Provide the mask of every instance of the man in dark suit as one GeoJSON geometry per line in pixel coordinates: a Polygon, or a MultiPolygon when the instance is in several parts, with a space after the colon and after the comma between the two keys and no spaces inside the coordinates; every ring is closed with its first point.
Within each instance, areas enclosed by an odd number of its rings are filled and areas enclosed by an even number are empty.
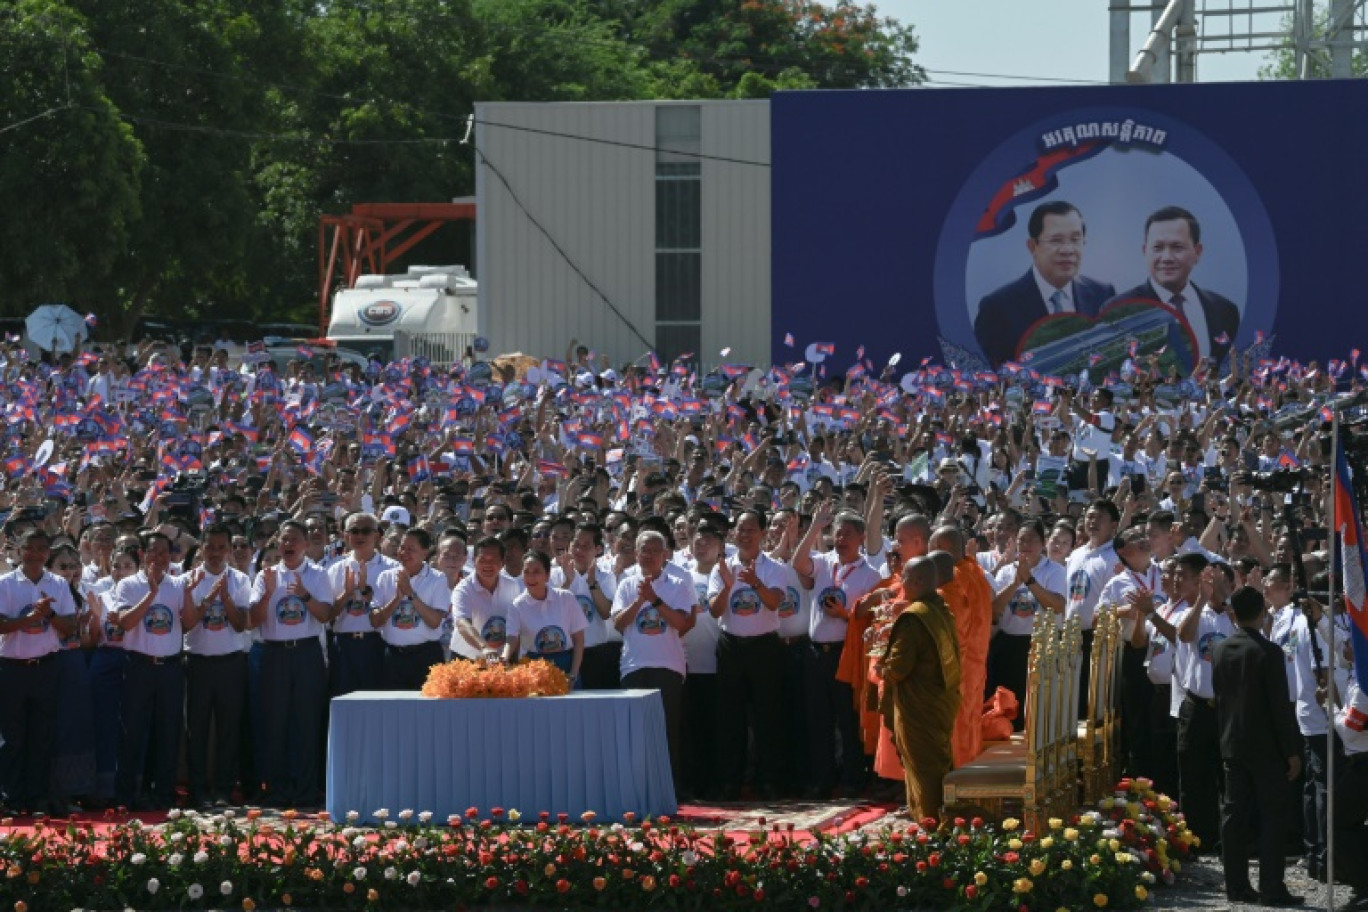
{"type": "Polygon", "coordinates": [[[1202,252],[1200,223],[1191,212],[1175,205],[1156,210],[1146,219],[1143,251],[1149,275],[1147,281],[1120,294],[1113,301],[1140,299],[1160,302],[1183,314],[1193,332],[1198,348],[1197,356],[1211,359],[1217,368],[1229,352],[1239,329],[1240,311],[1232,301],[1212,291],[1198,287],[1191,282],[1191,274],[1200,261],[1202,252]]]}
{"type": "Polygon", "coordinates": [[[1033,259],[1032,268],[1021,277],[991,292],[981,300],[975,322],[975,337],[994,367],[1013,359],[1023,336],[1037,321],[1055,313],[1073,313],[1096,317],[1103,302],[1114,295],[1114,287],[1079,275],[1086,238],[1086,227],[1080,212],[1072,203],[1060,200],[1042,203],[1033,210],[1028,222],[1027,248],[1033,259]]]}
{"type": "Polygon", "coordinates": [[[1290,894],[1283,881],[1287,783],[1300,774],[1302,744],[1288,692],[1283,651],[1262,635],[1266,611],[1262,593],[1246,585],[1230,597],[1238,630],[1215,647],[1212,672],[1221,751],[1225,772],[1222,823],[1223,863],[1227,896],[1232,901],[1282,907],[1302,905],[1304,898],[1290,894]],[[1259,888],[1256,894],[1249,882],[1248,837],[1257,825],[1259,846],[1259,888]]]}

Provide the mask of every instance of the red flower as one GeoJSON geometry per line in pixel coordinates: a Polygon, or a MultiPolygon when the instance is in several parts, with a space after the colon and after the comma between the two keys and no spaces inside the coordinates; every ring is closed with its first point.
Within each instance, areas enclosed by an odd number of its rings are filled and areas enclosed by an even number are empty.
{"type": "Polygon", "coordinates": [[[965,824],[965,819],[961,817],[957,817],[953,820],[955,828],[962,828],[965,824]]]}
{"type": "Polygon", "coordinates": [[[563,878],[557,880],[555,885],[557,892],[563,894],[569,892],[571,888],[571,883],[567,880],[563,878]]]}
{"type": "Polygon", "coordinates": [[[567,822],[569,818],[568,813],[562,812],[556,815],[559,823],[563,824],[567,822]]]}
{"type": "Polygon", "coordinates": [[[976,885],[970,884],[965,889],[965,897],[971,900],[976,898],[978,894],[978,889],[976,885]]]}
{"type": "Polygon", "coordinates": [[[667,883],[672,888],[678,888],[681,883],[680,877],[676,874],[671,874],[668,879],[667,883]]]}
{"type": "Polygon", "coordinates": [[[479,816],[478,808],[472,806],[467,808],[465,812],[465,816],[471,820],[479,816]]]}
{"type": "Polygon", "coordinates": [[[978,829],[982,827],[984,823],[983,819],[980,817],[974,817],[971,822],[971,826],[975,829],[978,829]]]}
{"type": "Polygon", "coordinates": [[[967,834],[961,834],[957,837],[957,841],[960,846],[965,846],[969,844],[971,840],[967,834]]]}
{"type": "Polygon", "coordinates": [[[765,895],[763,888],[757,888],[754,893],[754,897],[755,901],[760,902],[764,901],[765,895]]]}
{"type": "Polygon", "coordinates": [[[517,894],[525,897],[529,891],[529,884],[524,879],[518,879],[514,885],[514,889],[517,894]]]}
{"type": "Polygon", "coordinates": [[[942,880],[943,889],[950,890],[955,889],[956,882],[953,878],[947,877],[942,880]]]}
{"type": "Polygon", "coordinates": [[[928,817],[922,819],[920,823],[923,830],[933,830],[937,828],[938,823],[936,819],[928,816],[928,817]]]}
{"type": "Polygon", "coordinates": [[[932,867],[938,867],[941,862],[941,857],[939,853],[932,853],[928,859],[929,865],[932,867]]]}
{"type": "Polygon", "coordinates": [[[504,809],[501,807],[493,807],[490,811],[491,816],[495,818],[501,817],[504,813],[504,809]]]}
{"type": "Polygon", "coordinates": [[[486,889],[491,890],[497,889],[499,882],[498,878],[494,876],[490,876],[485,881],[485,885],[486,889]]]}
{"type": "Polygon", "coordinates": [[[1009,851],[1004,856],[1004,861],[1009,864],[1015,864],[1019,859],[1019,854],[1014,851],[1009,851]]]}
{"type": "Polygon", "coordinates": [[[916,870],[920,873],[924,873],[928,868],[928,864],[924,861],[916,861],[916,870]]]}
{"type": "Polygon", "coordinates": [[[546,811],[540,811],[539,814],[539,819],[543,821],[549,820],[550,814],[546,811]]]}
{"type": "Polygon", "coordinates": [[[862,876],[856,878],[855,883],[856,888],[860,889],[864,889],[868,887],[869,882],[867,878],[862,876]]]}

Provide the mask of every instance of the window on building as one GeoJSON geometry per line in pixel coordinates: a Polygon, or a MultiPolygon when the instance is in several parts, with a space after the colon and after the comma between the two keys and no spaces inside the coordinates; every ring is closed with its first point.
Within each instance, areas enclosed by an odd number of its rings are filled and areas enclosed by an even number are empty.
{"type": "Polygon", "coordinates": [[[701,149],[701,108],[696,105],[661,105],[656,108],[655,229],[656,283],[656,345],[659,356],[667,363],[682,355],[699,353],[701,333],[701,164],[697,154],[701,149]]]}

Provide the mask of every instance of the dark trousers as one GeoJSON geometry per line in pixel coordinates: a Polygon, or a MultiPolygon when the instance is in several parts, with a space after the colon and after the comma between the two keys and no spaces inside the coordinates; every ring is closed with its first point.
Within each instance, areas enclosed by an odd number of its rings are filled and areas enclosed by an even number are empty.
{"type": "Polygon", "coordinates": [[[1027,635],[1012,635],[999,632],[991,639],[988,660],[988,686],[985,700],[990,698],[998,687],[1005,687],[1017,697],[1019,709],[1013,724],[1014,731],[1022,731],[1025,725],[1026,693],[1031,637],[1027,635]]]}
{"type": "Polygon", "coordinates": [[[717,786],[716,763],[716,728],[719,709],[716,673],[702,674],[691,672],[686,677],[683,690],[683,713],[681,754],[683,791],[686,795],[711,797],[717,786]]]}
{"type": "Polygon", "coordinates": [[[186,669],[186,706],[187,734],[186,757],[191,799],[228,798],[238,778],[242,724],[247,692],[247,653],[235,652],[219,656],[188,655],[186,669]],[[208,774],[209,748],[211,726],[214,733],[214,774],[211,781],[208,774]]]}
{"type": "Polygon", "coordinates": [[[398,646],[386,645],[384,651],[384,679],[387,690],[420,691],[427,679],[430,668],[434,665],[443,663],[443,655],[440,643],[435,640],[410,646],[398,646]]]}
{"type": "Polygon", "coordinates": [[[723,632],[719,638],[718,651],[719,725],[717,746],[719,773],[725,797],[732,797],[739,791],[745,760],[747,741],[746,723],[748,716],[753,727],[758,758],[756,783],[761,793],[774,794],[782,780],[781,726],[783,653],[777,634],[748,637],[733,636],[723,632]]]}
{"type": "MultiPolygon", "coordinates": [[[[1329,749],[1329,735],[1304,736],[1305,746],[1301,803],[1302,837],[1308,870],[1322,869],[1325,863],[1328,803],[1327,798],[1327,753],[1329,749]]],[[[1336,753],[1336,764],[1343,762],[1341,753],[1336,753]]]]}
{"type": "Polygon", "coordinates": [[[1336,854],[1335,877],[1338,882],[1349,884],[1359,895],[1368,894],[1368,753],[1342,757],[1336,756],[1334,805],[1336,854]]]}
{"type": "Polygon", "coordinates": [[[265,645],[261,642],[254,642],[248,652],[247,701],[240,768],[243,785],[244,801],[255,801],[268,774],[269,764],[266,746],[265,701],[262,692],[262,668],[264,663],[265,645]]]}
{"type": "Polygon", "coordinates": [[[1143,774],[1152,780],[1155,791],[1172,797],[1180,794],[1180,786],[1177,756],[1177,722],[1170,713],[1172,684],[1153,685],[1149,711],[1151,748],[1151,764],[1149,772],[1143,774]]]}
{"type": "Polygon", "coordinates": [[[810,711],[809,671],[811,642],[808,636],[798,636],[785,641],[781,637],[782,667],[782,691],[786,697],[782,702],[782,719],[779,729],[781,740],[780,755],[790,760],[782,768],[778,787],[783,794],[799,796],[809,789],[817,785],[812,776],[810,733],[815,720],[810,711]]]}
{"type": "Polygon", "coordinates": [[[174,804],[174,791],[185,703],[185,660],[179,655],[161,660],[160,664],[144,654],[130,650],[125,668],[122,709],[122,730],[115,784],[116,800],[129,808],[139,805],[156,809],[168,809],[174,804]],[[141,794],[141,781],[145,758],[151,781],[150,797],[144,799],[141,794]]]}
{"type": "Polygon", "coordinates": [[[123,685],[127,654],[122,648],[97,647],[90,658],[89,672],[92,692],[96,762],[95,796],[106,801],[112,800],[115,793],[115,780],[121,728],[123,685]]]}
{"type": "Polygon", "coordinates": [[[684,675],[668,668],[642,668],[623,676],[621,682],[624,689],[645,689],[658,691],[663,705],[672,775],[677,790],[681,787],[680,774],[683,768],[680,757],[680,726],[682,715],[684,675]]]}
{"type": "Polygon", "coordinates": [[[1284,767],[1275,759],[1259,758],[1254,764],[1228,759],[1224,761],[1225,785],[1222,806],[1222,858],[1227,894],[1244,890],[1249,886],[1249,835],[1258,823],[1259,892],[1267,897],[1284,891],[1284,872],[1287,781],[1284,767]]]}
{"type": "Polygon", "coordinates": [[[1094,633],[1093,629],[1081,630],[1081,642],[1082,656],[1080,669],[1078,699],[1077,717],[1081,720],[1086,718],[1089,706],[1090,668],[1090,659],[1094,633]]]}
{"type": "Polygon", "coordinates": [[[1200,852],[1207,853],[1213,852],[1220,838],[1221,759],[1217,718],[1214,707],[1207,700],[1188,695],[1182,704],[1178,724],[1178,761],[1180,777],[1180,804],[1185,813],[1190,828],[1201,840],[1200,852]]]}
{"type": "Polygon", "coordinates": [[[580,672],[581,690],[617,690],[622,686],[620,681],[621,641],[611,641],[584,649],[580,672]]]}
{"type": "Polygon", "coordinates": [[[338,633],[330,636],[330,693],[335,697],[359,691],[385,690],[384,665],[384,643],[378,631],[358,633],[338,633]]]}
{"type": "Polygon", "coordinates": [[[24,660],[0,659],[0,734],[4,743],[0,750],[0,776],[10,808],[18,810],[44,809],[49,800],[50,770],[55,749],[56,720],[61,698],[59,687],[60,674],[55,653],[30,664],[24,660]]]}
{"type": "Polygon", "coordinates": [[[268,642],[263,644],[261,683],[264,741],[269,801],[276,806],[310,806],[317,800],[320,735],[327,679],[321,646],[316,638],[307,638],[291,646],[268,642]]]}
{"type": "Polygon", "coordinates": [[[811,642],[806,661],[806,705],[808,709],[808,749],[813,784],[823,793],[828,793],[837,784],[838,776],[836,754],[838,735],[841,760],[839,775],[840,784],[849,790],[863,787],[866,777],[863,747],[850,684],[835,680],[843,649],[843,642],[824,643],[811,642]]]}
{"type": "Polygon", "coordinates": [[[1148,677],[1144,662],[1147,649],[1126,644],[1123,648],[1121,670],[1121,690],[1119,697],[1124,745],[1123,755],[1126,759],[1126,772],[1133,777],[1140,776],[1149,777],[1154,766],[1150,733],[1150,708],[1152,703],[1154,686],[1148,677]]]}

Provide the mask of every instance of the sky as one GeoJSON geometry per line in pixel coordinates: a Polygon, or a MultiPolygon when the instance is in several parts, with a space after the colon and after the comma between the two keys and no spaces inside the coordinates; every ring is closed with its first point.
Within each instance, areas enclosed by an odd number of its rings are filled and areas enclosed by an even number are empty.
{"type": "MultiPolygon", "coordinates": [[[[1051,84],[1053,80],[1107,82],[1109,53],[1109,0],[874,0],[880,13],[913,25],[922,45],[914,59],[927,69],[932,84],[1020,85],[1051,84]]],[[[1266,52],[1198,54],[1198,82],[1253,80],[1266,57],[1266,52]]],[[[1129,55],[1132,59],[1148,35],[1149,12],[1132,15],[1129,55]]],[[[1232,18],[1211,16],[1198,25],[1209,35],[1224,34],[1232,18]]],[[[1220,0],[1211,4],[1219,8],[1274,5],[1243,0],[1220,0]]],[[[1255,19],[1256,30],[1273,30],[1279,25],[1277,15],[1255,19]]]]}

